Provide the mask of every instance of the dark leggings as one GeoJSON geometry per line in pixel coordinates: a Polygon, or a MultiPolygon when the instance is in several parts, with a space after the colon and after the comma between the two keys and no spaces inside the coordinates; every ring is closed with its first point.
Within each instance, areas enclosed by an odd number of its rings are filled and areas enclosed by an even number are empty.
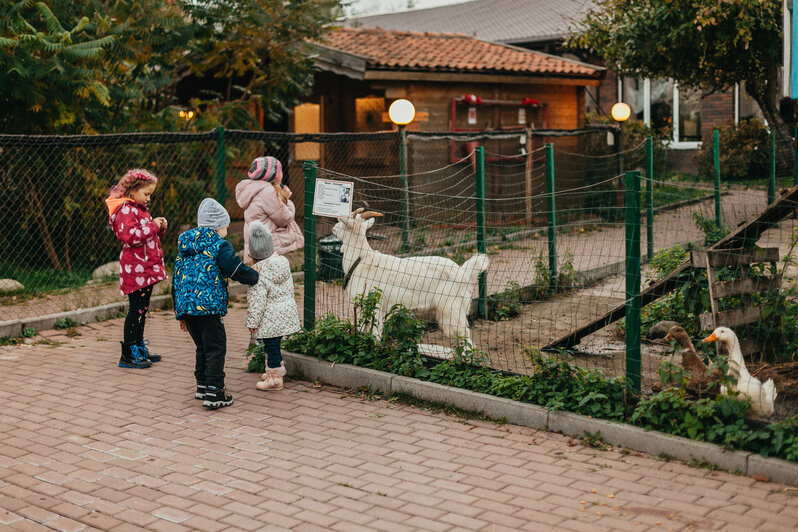
{"type": "Polygon", "coordinates": [[[278,368],[281,366],[282,358],[280,346],[281,346],[281,336],[277,336],[279,337],[265,338],[260,339],[263,345],[264,351],[266,355],[266,364],[267,368],[278,368]]]}
{"type": "Polygon", "coordinates": [[[125,344],[137,344],[143,341],[144,327],[145,326],[146,314],[149,308],[153,285],[151,285],[128,294],[129,300],[129,310],[124,325],[123,335],[125,344]]]}

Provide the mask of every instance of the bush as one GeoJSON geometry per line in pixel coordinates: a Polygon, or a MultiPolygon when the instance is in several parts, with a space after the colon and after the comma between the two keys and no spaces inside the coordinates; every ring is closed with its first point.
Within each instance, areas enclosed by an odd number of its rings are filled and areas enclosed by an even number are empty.
{"type": "MultiPolygon", "coordinates": [[[[763,122],[758,119],[742,120],[738,125],[729,125],[719,129],[719,158],[721,177],[721,181],[737,181],[753,179],[763,179],[768,175],[769,167],[769,133],[763,122]]],[[[707,131],[702,140],[702,148],[695,156],[701,176],[714,177],[713,140],[714,131],[707,131]]]]}

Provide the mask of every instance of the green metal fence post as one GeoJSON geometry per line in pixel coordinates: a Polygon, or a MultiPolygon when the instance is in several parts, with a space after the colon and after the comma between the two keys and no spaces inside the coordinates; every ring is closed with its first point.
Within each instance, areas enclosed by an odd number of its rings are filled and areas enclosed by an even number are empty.
{"type": "Polygon", "coordinates": [[[558,278],[557,269],[556,234],[556,218],[555,183],[554,156],[552,143],[545,144],[546,170],[546,184],[547,206],[548,220],[547,224],[548,242],[548,254],[549,268],[552,285],[552,290],[556,291],[558,278]]]}
{"type": "Polygon", "coordinates": [[[639,393],[641,384],[641,319],[640,315],[641,307],[640,285],[641,269],[640,242],[640,175],[638,171],[626,172],[625,207],[626,257],[625,261],[626,279],[626,377],[628,387],[634,392],[639,393]]]}
{"type": "Polygon", "coordinates": [[[305,182],[304,234],[305,243],[304,250],[304,310],[303,314],[304,320],[304,329],[309,330],[313,329],[315,324],[316,282],[316,226],[313,208],[315,194],[317,165],[316,161],[305,161],[303,167],[305,182]]]}
{"type": "Polygon", "coordinates": [[[714,176],[714,187],[715,215],[716,225],[719,229],[722,225],[721,203],[720,194],[720,174],[719,151],[719,131],[714,129],[713,138],[713,152],[714,176]]]}
{"type": "Polygon", "coordinates": [[[654,224],[654,194],[653,190],[654,170],[654,140],[653,136],[648,136],[646,150],[646,188],[647,220],[646,230],[647,240],[647,258],[649,262],[654,254],[654,236],[653,232],[654,224]]]}
{"type": "Polygon", "coordinates": [[[410,223],[410,209],[409,188],[407,176],[407,140],[406,125],[400,123],[398,126],[400,137],[399,157],[400,173],[400,177],[403,187],[403,209],[402,240],[401,253],[407,253],[410,249],[409,243],[410,223]]]}
{"type": "Polygon", "coordinates": [[[226,198],[226,168],[225,164],[226,152],[225,129],[220,125],[216,130],[216,192],[217,200],[221,205],[225,206],[226,198]]]}
{"type": "MultiPolygon", "coordinates": [[[[485,173],[484,148],[480,146],[476,148],[476,210],[477,232],[477,249],[478,253],[487,254],[486,239],[485,200],[485,173]]],[[[477,311],[478,317],[487,318],[487,276],[486,272],[482,272],[479,276],[479,295],[477,311]]]]}
{"type": "Polygon", "coordinates": [[[770,151],[769,155],[770,161],[770,167],[768,185],[768,197],[767,204],[770,205],[775,201],[776,181],[776,141],[775,128],[771,128],[770,133],[770,151]]]}

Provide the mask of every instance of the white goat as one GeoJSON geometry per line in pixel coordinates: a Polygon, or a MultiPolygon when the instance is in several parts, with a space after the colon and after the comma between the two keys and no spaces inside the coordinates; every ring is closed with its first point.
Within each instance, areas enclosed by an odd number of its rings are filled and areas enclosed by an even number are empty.
{"type": "Polygon", "coordinates": [[[443,257],[431,256],[400,258],[373,250],[367,241],[366,232],[375,223],[374,216],[383,216],[375,212],[363,212],[362,208],[353,212],[351,218],[339,218],[331,232],[342,241],[343,268],[347,275],[346,291],[350,300],[360,294],[366,294],[373,288],[381,289],[382,296],[375,314],[374,335],[381,336],[385,314],[394,305],[400,303],[412,310],[435,310],[437,321],[444,334],[454,340],[462,336],[470,343],[471,339],[467,316],[478,275],[487,270],[489,262],[487,255],[477,253],[461,266],[451,260],[443,257]]]}

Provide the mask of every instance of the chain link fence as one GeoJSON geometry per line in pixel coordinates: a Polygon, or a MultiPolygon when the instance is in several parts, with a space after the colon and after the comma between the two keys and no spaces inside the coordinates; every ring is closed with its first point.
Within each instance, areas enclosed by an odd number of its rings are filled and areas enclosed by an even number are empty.
{"type": "MultiPolygon", "coordinates": [[[[471,340],[495,368],[514,373],[533,372],[532,355],[565,345],[560,355],[576,365],[612,376],[629,375],[622,308],[629,303],[624,267],[629,257],[626,171],[642,172],[639,208],[641,263],[639,282],[644,295],[639,327],[643,342],[635,374],[646,393],[663,385],[663,365],[675,374],[683,361],[681,351],[662,341],[665,332],[649,331],[663,319],[681,324],[709,365],[714,352],[698,341],[709,333],[700,316],[757,307],[758,319],[735,328],[743,341],[753,338],[756,349],[745,343],[751,373],[764,381],[772,377],[778,390],[777,417],[794,416],[798,379],[795,281],[798,271],[792,261],[795,221],[785,206],[777,218],[761,224],[740,247],[775,248],[776,259],[711,272],[705,267],[679,271],[693,250],[704,249],[754,220],[769,204],[778,203],[795,181],[795,170],[783,153],[794,153],[792,140],[764,146],[769,155],[746,180],[726,181],[734,161],[724,160],[719,176],[684,171],[677,152],[642,137],[617,138],[612,128],[571,132],[553,131],[486,132],[461,134],[407,132],[405,151],[398,132],[359,134],[296,134],[221,130],[204,133],[165,133],[62,137],[0,136],[0,255],[0,275],[5,291],[0,294],[0,321],[19,320],[126,300],[119,294],[115,265],[120,247],[108,227],[104,201],[111,186],[130,168],[145,167],[161,178],[150,211],[169,220],[169,228],[162,241],[168,268],[173,264],[178,234],[195,223],[197,204],[208,195],[224,202],[233,220],[229,238],[238,251],[243,247],[242,214],[233,193],[254,158],[268,153],[282,160],[301,226],[312,205],[305,205],[304,161],[317,161],[318,177],[354,182],[354,205],[383,214],[368,232],[370,247],[392,257],[444,257],[459,265],[483,249],[491,263],[474,293],[468,310],[471,340]],[[772,276],[775,271],[778,286],[725,298],[710,298],[708,274],[722,281],[772,276]],[[673,289],[646,300],[646,291],[660,281],[673,289]],[[483,164],[484,197],[479,192],[477,174],[483,164]],[[477,205],[481,197],[485,224],[480,223],[477,205]]],[[[299,306],[311,304],[319,317],[329,313],[352,318],[353,304],[342,288],[345,274],[339,242],[330,236],[335,219],[317,218],[318,270],[314,299],[300,298],[299,306]]],[[[428,328],[423,340],[428,346],[452,346],[434,311],[418,311],[428,328]]],[[[302,251],[290,258],[295,271],[301,270],[302,251]]],[[[160,283],[155,294],[168,292],[168,283],[160,283]]]]}

